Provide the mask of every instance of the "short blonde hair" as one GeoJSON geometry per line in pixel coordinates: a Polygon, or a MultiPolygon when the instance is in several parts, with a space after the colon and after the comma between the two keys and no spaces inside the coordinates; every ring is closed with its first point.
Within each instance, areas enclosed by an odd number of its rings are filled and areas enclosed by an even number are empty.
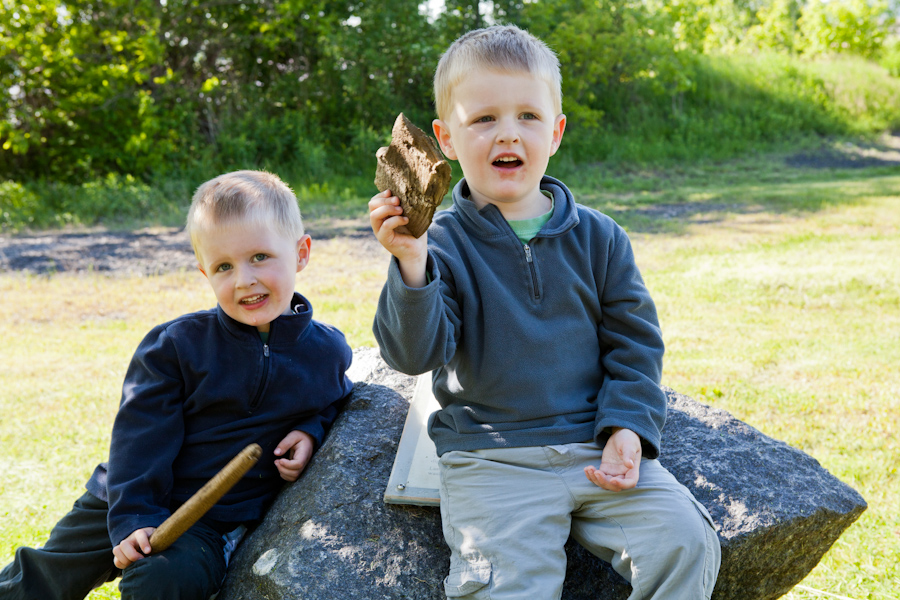
{"type": "Polygon", "coordinates": [[[496,70],[507,73],[517,73],[526,72],[548,83],[557,114],[562,112],[561,74],[557,56],[544,42],[527,32],[513,25],[497,25],[466,33],[453,42],[440,59],[434,78],[434,91],[438,117],[444,119],[450,115],[453,88],[473,69],[479,68],[496,70]]]}
{"type": "Polygon", "coordinates": [[[299,240],[304,234],[304,226],[296,197],[289,187],[276,175],[262,171],[242,170],[221,175],[200,185],[193,196],[186,223],[186,229],[190,236],[192,246],[198,258],[197,241],[198,232],[208,231],[214,227],[238,221],[265,226],[286,237],[299,240]]]}

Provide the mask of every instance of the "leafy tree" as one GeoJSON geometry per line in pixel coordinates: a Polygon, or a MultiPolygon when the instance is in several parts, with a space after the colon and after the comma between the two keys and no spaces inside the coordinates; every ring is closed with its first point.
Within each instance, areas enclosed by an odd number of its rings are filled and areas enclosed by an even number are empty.
{"type": "Polygon", "coordinates": [[[152,91],[162,74],[158,67],[162,49],[155,34],[158,21],[154,2],[114,0],[101,3],[82,0],[71,2],[26,0],[15,2],[4,0],[0,14],[0,104],[7,107],[0,129],[0,170],[65,179],[84,177],[97,170],[139,171],[149,166],[162,150],[159,146],[160,115],[155,106],[152,91]]]}
{"type": "Polygon", "coordinates": [[[353,115],[354,125],[373,127],[390,126],[399,111],[406,111],[411,119],[430,121],[433,114],[432,91],[432,79],[440,48],[434,44],[433,36],[423,35],[430,27],[424,14],[419,12],[419,0],[396,0],[390,3],[374,2],[360,2],[353,8],[358,24],[337,29],[328,37],[327,53],[332,66],[339,77],[341,94],[335,105],[337,120],[346,115],[353,115]]]}
{"type": "Polygon", "coordinates": [[[159,174],[182,174],[189,180],[228,168],[289,165],[298,172],[318,179],[357,173],[386,138],[397,112],[402,111],[425,128],[433,115],[431,80],[438,58],[447,45],[466,31],[495,22],[519,24],[545,40],[561,56],[565,105],[571,123],[588,147],[601,132],[630,130],[649,114],[674,131],[691,118],[683,103],[698,85],[697,55],[758,48],[807,54],[849,52],[880,59],[895,71],[897,50],[883,50],[898,0],[836,0],[716,0],[498,0],[486,4],[470,0],[446,0],[444,12],[435,19],[421,13],[422,0],[251,0],[220,2],[193,0],[0,0],[0,178],[78,182],[128,174],[148,181],[159,174]]]}
{"type": "Polygon", "coordinates": [[[617,119],[622,123],[628,110],[638,107],[646,97],[645,91],[651,95],[674,96],[691,87],[690,70],[683,53],[676,49],[677,39],[665,14],[648,12],[641,2],[629,0],[556,0],[527,5],[522,19],[531,31],[543,39],[558,52],[563,72],[563,90],[567,114],[581,121],[582,127],[599,127],[602,120],[617,119]]]}
{"type": "MultiPolygon", "coordinates": [[[[440,16],[436,24],[441,37],[442,45],[445,47],[454,40],[468,31],[481,28],[488,24],[487,20],[480,10],[480,2],[476,0],[446,0],[444,12],[440,16]]],[[[513,5],[506,3],[507,9],[513,5]]]]}
{"type": "Polygon", "coordinates": [[[762,6],[757,13],[758,22],[748,29],[746,40],[746,46],[762,49],[770,49],[792,53],[801,42],[799,38],[798,20],[800,16],[801,6],[799,0],[773,0],[771,4],[762,6]]]}
{"type": "Polygon", "coordinates": [[[805,54],[852,53],[868,58],[876,57],[883,46],[890,22],[887,2],[880,0],[808,0],[797,23],[802,37],[801,48],[805,54]]]}

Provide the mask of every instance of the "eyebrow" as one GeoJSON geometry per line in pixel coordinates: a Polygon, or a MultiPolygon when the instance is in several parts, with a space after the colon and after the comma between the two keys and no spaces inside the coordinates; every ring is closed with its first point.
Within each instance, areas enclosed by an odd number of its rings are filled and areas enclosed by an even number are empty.
{"type": "MultiPolygon", "coordinates": [[[[470,113],[489,112],[495,110],[497,103],[484,101],[480,100],[475,100],[469,111],[470,113]]],[[[541,111],[538,103],[533,103],[530,99],[516,105],[516,108],[521,111],[533,112],[537,113],[541,111]]],[[[550,107],[550,112],[552,112],[554,108],[550,107]]],[[[500,102],[504,102],[504,100],[500,100],[500,102]]]]}

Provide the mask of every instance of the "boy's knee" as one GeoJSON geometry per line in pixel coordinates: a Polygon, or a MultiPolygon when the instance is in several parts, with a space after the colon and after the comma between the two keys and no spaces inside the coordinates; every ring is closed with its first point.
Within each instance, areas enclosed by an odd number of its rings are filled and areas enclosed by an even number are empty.
{"type": "Polygon", "coordinates": [[[219,578],[207,568],[194,564],[188,565],[178,564],[163,553],[143,558],[124,570],[120,586],[122,600],[208,600],[218,589],[224,577],[224,568],[219,578]]]}
{"type": "Polygon", "coordinates": [[[224,580],[226,567],[221,545],[186,534],[167,550],[141,559],[124,570],[120,587],[122,594],[122,600],[207,600],[216,593],[224,580]]]}
{"type": "Polygon", "coordinates": [[[690,500],[695,510],[691,518],[684,518],[669,537],[674,547],[670,549],[674,552],[681,552],[687,557],[695,557],[707,555],[712,559],[718,557],[720,553],[719,541],[710,517],[703,510],[695,500],[690,500]]]}
{"type": "Polygon", "coordinates": [[[721,561],[721,549],[717,534],[709,517],[698,507],[697,511],[698,519],[686,519],[673,538],[675,542],[671,550],[673,563],[671,568],[675,572],[684,573],[691,581],[696,582],[696,589],[703,592],[703,598],[709,598],[716,581],[721,561]]]}

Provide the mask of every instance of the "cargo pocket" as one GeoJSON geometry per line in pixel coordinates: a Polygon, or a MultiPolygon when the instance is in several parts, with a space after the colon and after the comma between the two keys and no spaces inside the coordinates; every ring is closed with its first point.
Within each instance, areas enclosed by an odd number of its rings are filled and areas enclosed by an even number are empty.
{"type": "MultiPolygon", "coordinates": [[[[458,565],[452,565],[449,574],[444,580],[445,595],[449,598],[460,598],[470,596],[483,589],[490,583],[491,571],[491,563],[485,559],[475,562],[460,561],[458,565]]],[[[479,595],[471,597],[487,599],[488,595],[479,595]]]]}
{"type": "Polygon", "coordinates": [[[715,532],[715,524],[711,516],[706,507],[695,498],[691,494],[690,498],[692,502],[698,511],[715,532]]]}
{"type": "Polygon", "coordinates": [[[704,560],[704,573],[703,578],[704,600],[709,600],[714,588],[721,562],[721,556],[720,543],[718,539],[713,520],[710,514],[704,505],[691,496],[693,503],[708,525],[705,529],[706,541],[706,550],[704,560]]]}

